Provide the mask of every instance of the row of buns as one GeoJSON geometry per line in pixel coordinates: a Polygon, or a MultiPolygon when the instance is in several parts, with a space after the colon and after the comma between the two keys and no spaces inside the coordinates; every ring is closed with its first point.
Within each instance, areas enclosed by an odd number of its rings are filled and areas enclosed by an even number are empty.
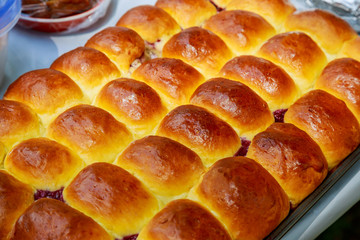
{"type": "Polygon", "coordinates": [[[254,1],[234,0],[158,0],[155,6],[145,5],[131,9],[121,17],[115,26],[106,28],[93,35],[84,45],[58,57],[49,68],[34,70],[24,74],[10,85],[0,103],[0,167],[0,231],[0,239],[136,239],[144,240],[169,239],[263,239],[283,221],[291,209],[297,206],[320,185],[330,171],[334,170],[360,143],[360,79],[359,36],[346,22],[331,13],[321,10],[298,11],[286,0],[258,0],[254,1]]]}

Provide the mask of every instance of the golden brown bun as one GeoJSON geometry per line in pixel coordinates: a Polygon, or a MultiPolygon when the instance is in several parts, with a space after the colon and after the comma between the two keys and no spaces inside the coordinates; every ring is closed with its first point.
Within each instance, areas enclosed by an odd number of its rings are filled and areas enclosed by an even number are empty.
{"type": "Polygon", "coordinates": [[[64,199],[71,206],[75,208],[96,220],[110,232],[118,238],[129,235],[138,233],[140,230],[158,210],[158,204],[156,199],[145,189],[140,181],[120,167],[107,163],[96,163],[84,168],[64,190],[64,199]]]}
{"type": "Polygon", "coordinates": [[[9,150],[16,143],[22,140],[41,136],[43,131],[42,125],[39,118],[35,112],[30,108],[24,104],[19,102],[8,100],[0,100],[0,140],[5,146],[9,150]]]}
{"type": "Polygon", "coordinates": [[[144,138],[133,142],[124,150],[117,160],[116,164],[132,173],[148,186],[151,191],[158,195],[166,197],[165,201],[172,197],[186,194],[190,189],[198,180],[205,169],[199,156],[194,152],[180,143],[164,137],[156,136],[148,136],[144,138]]]}
{"type": "Polygon", "coordinates": [[[285,122],[291,123],[303,130],[319,145],[325,156],[328,163],[329,169],[331,169],[337,165],[359,145],[360,141],[360,127],[356,118],[346,106],[344,102],[340,100],[328,93],[322,90],[313,90],[302,97],[298,100],[290,107],[285,115],[285,122]]]}
{"type": "Polygon", "coordinates": [[[113,162],[119,152],[121,152],[133,139],[131,134],[123,124],[119,122],[110,114],[104,110],[90,105],[79,105],[69,109],[57,117],[49,126],[47,134],[48,137],[53,139],[68,147],[79,154],[80,157],[88,164],[95,162],[113,162]]]}
{"type": "Polygon", "coordinates": [[[28,72],[24,74],[11,84],[4,95],[4,99],[8,100],[12,100],[24,103],[31,107],[41,118],[46,126],[51,121],[53,117],[65,108],[68,108],[80,103],[88,103],[89,101],[85,98],[83,93],[77,84],[64,73],[51,69],[41,69],[28,72]]]}
{"type": "Polygon", "coordinates": [[[237,151],[241,145],[239,137],[230,125],[206,110],[204,108],[192,105],[184,105],[176,108],[166,115],[160,124],[157,134],[170,138],[183,144],[197,153],[203,161],[204,165],[208,166],[224,156],[233,156],[237,151]]]}
{"type": "Polygon", "coordinates": [[[343,58],[334,60],[328,64],[317,81],[316,80],[315,88],[321,89],[330,93],[345,102],[356,118],[360,121],[360,62],[350,58],[343,58]]]}
{"type": "Polygon", "coordinates": [[[95,49],[84,47],[78,47],[78,48],[63,54],[52,63],[51,68],[60,71],[64,73],[74,80],[88,95],[92,100],[104,84],[110,81],[117,78],[121,75],[118,69],[105,54],[95,49]]]}
{"type": "Polygon", "coordinates": [[[165,45],[163,49],[163,57],[175,58],[180,59],[189,64],[195,67],[206,77],[213,76],[218,73],[221,68],[228,60],[232,58],[233,54],[221,38],[210,31],[199,27],[193,27],[184,30],[181,32],[173,36],[165,45]]]}
{"type": "Polygon", "coordinates": [[[298,91],[292,78],[280,67],[265,59],[247,55],[235,57],[224,65],[219,74],[220,76],[242,82],[248,86],[266,101],[271,111],[287,108],[294,102],[298,95],[298,91]]]}
{"type": "Polygon", "coordinates": [[[78,172],[84,165],[81,159],[64,146],[54,141],[44,138],[35,138],[27,140],[21,142],[10,151],[7,156],[4,163],[5,169],[7,170],[23,182],[31,185],[35,188],[53,191],[57,190],[66,185],[78,172]]]}
{"type": "Polygon", "coordinates": [[[254,13],[246,11],[238,10],[231,11],[223,11],[213,16],[204,23],[204,28],[209,30],[221,37],[225,42],[232,50],[236,55],[240,55],[246,53],[252,53],[266,40],[271,37],[276,33],[274,28],[264,19],[260,16],[254,13]]]}
{"type": "Polygon", "coordinates": [[[286,31],[301,31],[306,33],[320,45],[326,51],[331,54],[336,54],[340,50],[344,43],[344,42],[352,39],[356,37],[357,35],[356,31],[344,20],[334,14],[324,10],[316,9],[314,10],[309,10],[298,12],[296,12],[289,16],[285,23],[286,31]]]}
{"type": "Polygon", "coordinates": [[[145,83],[131,79],[123,78],[112,81],[103,87],[96,99],[95,105],[108,111],[120,121],[124,123],[134,134],[135,137],[141,137],[150,134],[167,112],[157,92],[145,83]]]}
{"type": "Polygon", "coordinates": [[[171,202],[157,214],[155,216],[141,231],[137,239],[140,240],[169,240],[173,239],[182,240],[231,240],[231,238],[221,223],[206,209],[197,203],[190,200],[182,199],[180,200],[176,200],[171,202]]]}
{"type": "Polygon", "coordinates": [[[163,9],[171,15],[177,22],[183,28],[187,28],[195,26],[199,26],[207,19],[213,15],[217,13],[215,6],[211,4],[209,0],[157,0],[155,6],[163,9]]]}
{"type": "Polygon", "coordinates": [[[8,239],[11,230],[16,221],[25,210],[34,200],[34,190],[29,186],[19,181],[9,174],[3,170],[0,170],[0,239],[4,240],[8,239]]]}
{"type": "Polygon", "coordinates": [[[38,240],[42,239],[61,240],[67,239],[76,240],[81,240],[85,239],[90,240],[111,240],[113,239],[105,230],[89,217],[80,212],[57,200],[49,199],[40,199],[32,204],[22,215],[17,221],[12,233],[11,240],[38,240]]]}
{"type": "Polygon", "coordinates": [[[143,39],[139,35],[139,34],[132,30],[124,27],[109,27],[97,33],[89,39],[85,45],[85,47],[96,49],[102,52],[110,59],[111,59],[122,72],[125,73],[129,70],[130,66],[134,60],[140,58],[144,54],[145,48],[145,44],[143,39]]]}
{"type": "Polygon", "coordinates": [[[321,72],[327,63],[327,59],[325,55],[315,42],[310,37],[303,33],[299,32],[289,32],[285,33],[279,34],[268,40],[261,48],[258,53],[261,57],[265,58],[282,67],[292,76],[301,91],[306,91],[313,86],[315,79],[321,72]]]}
{"type": "Polygon", "coordinates": [[[131,9],[124,14],[118,21],[116,25],[129,28],[134,30],[146,41],[150,43],[154,43],[165,38],[166,39],[171,36],[181,31],[181,29],[177,22],[164,10],[155,6],[147,5],[143,5],[131,9]]]}
{"type": "Polygon", "coordinates": [[[263,100],[253,91],[248,87],[242,83],[222,78],[214,78],[207,81],[198,87],[192,96],[190,102],[192,104],[200,106],[205,108],[212,112],[229,124],[237,131],[239,135],[250,139],[257,133],[264,130],[274,122],[274,118],[268,107],[267,103],[263,100]]]}
{"type": "Polygon", "coordinates": [[[229,2],[226,8],[228,10],[244,10],[256,13],[263,17],[270,23],[279,30],[281,30],[283,24],[287,17],[296,10],[294,6],[287,0],[233,0],[229,2]]]}
{"type": "Polygon", "coordinates": [[[251,159],[243,157],[232,157],[217,161],[204,175],[200,183],[192,191],[190,197],[213,211],[218,218],[227,228],[233,239],[262,239],[268,235],[287,215],[289,211],[289,200],[284,191],[276,181],[262,166],[251,159]]]}
{"type": "Polygon", "coordinates": [[[133,78],[145,82],[151,86],[161,95],[164,100],[163,103],[170,109],[174,108],[174,107],[188,102],[191,95],[198,85],[199,85],[206,80],[196,69],[189,65],[178,59],[164,58],[157,58],[148,61],[141,65],[132,75],[133,78]]]}
{"type": "Polygon", "coordinates": [[[354,59],[358,61],[360,61],[360,36],[358,36],[358,37],[350,41],[345,42],[345,43],[339,54],[340,57],[349,57],[354,59]]]}
{"type": "Polygon", "coordinates": [[[276,179],[288,196],[292,207],[296,207],[300,202],[316,189],[327,175],[328,167],[325,157],[316,142],[310,138],[308,134],[289,123],[274,123],[265,131],[256,135],[252,141],[248,152],[247,157],[254,159],[259,163],[276,179]]]}

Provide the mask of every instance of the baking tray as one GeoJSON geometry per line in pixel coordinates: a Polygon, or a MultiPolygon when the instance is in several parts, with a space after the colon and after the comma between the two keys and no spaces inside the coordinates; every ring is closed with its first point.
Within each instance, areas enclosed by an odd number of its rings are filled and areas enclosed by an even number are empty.
{"type": "MultiPolygon", "coordinates": [[[[314,239],[323,231],[327,228],[356,203],[360,200],[360,147],[347,157],[335,171],[328,175],[322,184],[294,210],[289,215],[266,239],[314,239]]],[[[26,30],[16,26],[9,34],[9,39],[8,60],[5,72],[5,78],[0,90],[0,95],[1,99],[9,84],[24,73],[35,69],[48,68],[51,64],[58,56],[79,46],[83,46],[88,39],[95,33],[106,27],[115,25],[120,16],[124,14],[127,10],[138,5],[147,4],[154,4],[157,0],[113,0],[106,17],[90,28],[71,35],[57,34],[49,34],[26,30]]],[[[293,2],[298,9],[302,9],[307,8],[303,1],[293,0],[293,2]]]]}

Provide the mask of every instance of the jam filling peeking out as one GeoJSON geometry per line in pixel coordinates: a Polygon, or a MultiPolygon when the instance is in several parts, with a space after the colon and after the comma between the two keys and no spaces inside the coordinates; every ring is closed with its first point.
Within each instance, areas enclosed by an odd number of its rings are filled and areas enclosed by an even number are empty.
{"type": "Polygon", "coordinates": [[[63,192],[64,188],[62,188],[60,189],[55,191],[41,190],[37,190],[34,195],[34,199],[35,201],[42,198],[49,198],[58,200],[64,202],[63,196],[63,192]]]}

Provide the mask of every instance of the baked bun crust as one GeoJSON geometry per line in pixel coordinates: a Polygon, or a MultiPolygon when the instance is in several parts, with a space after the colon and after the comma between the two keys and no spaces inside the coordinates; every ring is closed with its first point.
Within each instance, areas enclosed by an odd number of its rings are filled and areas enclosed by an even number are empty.
{"type": "Polygon", "coordinates": [[[43,131],[42,124],[39,118],[35,112],[25,104],[19,102],[8,100],[0,100],[0,141],[4,144],[7,149],[11,149],[14,144],[25,139],[41,136],[43,131]]]}
{"type": "Polygon", "coordinates": [[[192,191],[190,197],[213,211],[221,222],[226,226],[233,239],[263,239],[286,217],[289,211],[289,200],[285,193],[276,181],[262,166],[251,159],[243,157],[232,157],[217,161],[204,175],[200,183],[192,191]]]}
{"type": "Polygon", "coordinates": [[[213,76],[218,73],[221,68],[228,60],[232,58],[233,54],[221,38],[210,31],[199,27],[193,27],[184,30],[181,32],[173,36],[165,45],[163,49],[163,57],[174,58],[180,59],[189,64],[195,67],[206,77],[213,76]]]}
{"type": "Polygon", "coordinates": [[[213,114],[209,112],[204,108],[192,105],[184,105],[176,108],[166,115],[160,124],[157,134],[163,136],[170,138],[183,144],[197,153],[202,160],[205,166],[212,164],[223,156],[233,156],[241,146],[241,143],[239,137],[229,124],[225,122],[213,114]]]}
{"type": "Polygon", "coordinates": [[[146,41],[150,43],[154,43],[160,40],[167,39],[171,36],[181,31],[181,29],[177,22],[165,11],[159,7],[148,5],[143,5],[131,9],[124,14],[118,21],[116,25],[129,28],[134,30],[146,41]]]}
{"type": "Polygon", "coordinates": [[[231,240],[231,238],[221,223],[206,209],[199,204],[190,200],[182,199],[180,200],[176,200],[171,202],[167,205],[157,214],[152,219],[143,229],[140,233],[137,239],[140,240],[168,240],[172,239],[187,240],[197,239],[198,240],[231,240]]]}
{"type": "Polygon", "coordinates": [[[276,179],[289,198],[292,207],[296,207],[300,202],[316,189],[327,175],[328,165],[326,160],[319,146],[312,140],[308,134],[289,123],[273,123],[266,131],[258,133],[252,140],[247,156],[253,159],[259,163],[276,179]]]}
{"type": "Polygon", "coordinates": [[[117,160],[116,164],[132,173],[140,179],[153,192],[158,195],[171,198],[180,195],[183,197],[198,180],[200,176],[205,170],[200,158],[196,153],[183,145],[175,141],[168,138],[157,136],[148,136],[144,138],[133,142],[124,150],[117,160]]]}
{"type": "Polygon", "coordinates": [[[324,49],[331,54],[336,54],[340,50],[346,40],[347,41],[356,38],[357,34],[355,30],[344,20],[334,14],[327,11],[318,9],[313,9],[315,10],[311,10],[296,12],[289,16],[286,21],[285,24],[286,31],[301,31],[306,33],[313,39],[324,49]]]}
{"type": "Polygon", "coordinates": [[[144,53],[145,49],[145,45],[144,40],[140,37],[138,33],[133,30],[123,27],[108,27],[94,35],[86,42],[85,47],[96,49],[104,53],[108,58],[112,60],[119,69],[124,73],[128,72],[129,68],[133,61],[141,57],[144,53]]]}
{"type": "Polygon", "coordinates": [[[360,141],[360,127],[356,118],[346,106],[344,102],[340,100],[328,93],[322,90],[313,90],[302,97],[298,100],[290,107],[285,115],[285,122],[291,123],[303,130],[319,145],[327,160],[329,169],[331,169],[337,165],[359,145],[360,141]]]}
{"type": "Polygon", "coordinates": [[[21,142],[14,147],[8,154],[4,162],[4,167],[21,181],[30,185],[37,189],[55,191],[65,186],[80,170],[84,165],[83,161],[66,147],[54,141],[44,138],[33,138],[21,142]]]}
{"type": "Polygon", "coordinates": [[[360,61],[360,36],[358,36],[358,37],[352,40],[345,42],[345,43],[339,54],[340,57],[349,57],[354,59],[358,61],[360,61]]]}
{"type": "Polygon", "coordinates": [[[12,100],[24,103],[32,108],[41,118],[45,125],[48,125],[54,116],[64,109],[82,103],[88,103],[90,101],[85,98],[83,93],[77,84],[73,80],[63,73],[52,69],[41,69],[35,70],[26,73],[21,76],[9,86],[3,98],[7,100],[12,100]]]}
{"type": "Polygon", "coordinates": [[[218,8],[216,9],[226,8],[226,6],[233,0],[211,0],[211,2],[218,8]]]}
{"type": "Polygon", "coordinates": [[[288,32],[286,33],[278,34],[267,41],[261,48],[258,53],[259,56],[269,60],[285,69],[292,77],[300,89],[300,90],[305,91],[314,86],[315,78],[319,76],[322,70],[325,66],[327,62],[326,56],[314,41],[310,37],[303,33],[299,32],[288,32]]]}
{"type": "Polygon", "coordinates": [[[248,86],[266,101],[271,111],[287,108],[294,102],[298,95],[298,90],[292,78],[280,67],[265,59],[249,55],[245,55],[243,56],[235,57],[224,65],[219,74],[220,76],[238,81],[248,86]]]}
{"type": "Polygon", "coordinates": [[[128,172],[117,166],[107,163],[95,163],[82,170],[64,190],[64,199],[71,206],[77,209],[96,220],[110,232],[114,234],[117,238],[121,238],[125,236],[138,233],[142,228],[158,210],[158,204],[156,199],[143,187],[142,183],[128,172]]]}
{"type": "Polygon", "coordinates": [[[237,55],[248,53],[253,53],[260,45],[262,43],[269,38],[276,34],[275,30],[267,21],[257,14],[246,11],[238,10],[231,11],[223,11],[213,16],[205,22],[203,27],[211,31],[221,37],[233,52],[237,55]]]}
{"type": "Polygon", "coordinates": [[[34,200],[34,190],[30,186],[23,183],[18,180],[3,170],[0,170],[0,239],[9,239],[10,233],[12,228],[16,221],[20,216],[26,209],[34,200]]]}
{"type": "Polygon", "coordinates": [[[60,71],[66,74],[80,86],[84,92],[86,92],[91,99],[93,99],[100,89],[108,82],[112,80],[120,77],[121,73],[112,61],[103,53],[95,49],[86,47],[78,47],[78,48],[63,54],[53,62],[50,68],[60,71]]]}
{"type": "Polygon", "coordinates": [[[135,137],[142,137],[151,133],[161,120],[165,116],[167,112],[157,92],[145,83],[131,79],[123,78],[112,81],[103,87],[96,99],[95,105],[108,111],[116,118],[123,123],[133,132],[135,137]]]}
{"type": "Polygon", "coordinates": [[[226,8],[228,10],[244,10],[253,12],[258,14],[266,19],[270,23],[280,31],[284,22],[290,14],[296,10],[294,6],[287,0],[233,0],[229,2],[226,8]]]}
{"type": "Polygon", "coordinates": [[[195,26],[199,26],[207,19],[213,15],[217,14],[217,11],[214,5],[209,2],[211,1],[205,0],[157,0],[155,6],[163,9],[171,15],[177,22],[183,28],[187,28],[195,26]]]}
{"type": "Polygon", "coordinates": [[[270,125],[274,122],[274,118],[268,107],[267,103],[263,100],[253,91],[248,87],[242,83],[222,78],[215,78],[207,81],[198,87],[191,98],[190,103],[196,105],[203,107],[215,114],[233,127],[239,135],[251,139],[257,132],[265,130],[270,125]]]}
{"type": "Polygon", "coordinates": [[[355,116],[360,122],[360,62],[350,58],[343,58],[334,60],[328,64],[317,81],[316,82],[315,87],[323,90],[330,93],[340,99],[344,101],[355,116]]]}
{"type": "Polygon", "coordinates": [[[113,162],[119,152],[121,152],[133,140],[132,135],[123,124],[117,121],[111,114],[100,108],[88,105],[79,105],[69,109],[57,117],[49,126],[47,134],[49,138],[54,139],[60,143],[68,147],[79,154],[80,157],[88,164],[95,162],[113,162]]]}
{"type": "Polygon", "coordinates": [[[132,73],[132,77],[136,79],[144,82],[152,86],[161,96],[164,100],[163,103],[170,109],[174,108],[174,107],[188,102],[196,87],[205,81],[205,78],[196,69],[189,65],[178,59],[164,58],[158,58],[147,61],[132,73]]]}
{"type": "Polygon", "coordinates": [[[110,235],[93,220],[89,217],[78,211],[59,201],[51,199],[40,199],[32,204],[21,216],[16,223],[12,234],[11,239],[16,240],[23,240],[25,239],[30,240],[45,239],[60,240],[64,239],[79,240],[83,239],[96,240],[109,240],[113,239],[110,235]]]}

